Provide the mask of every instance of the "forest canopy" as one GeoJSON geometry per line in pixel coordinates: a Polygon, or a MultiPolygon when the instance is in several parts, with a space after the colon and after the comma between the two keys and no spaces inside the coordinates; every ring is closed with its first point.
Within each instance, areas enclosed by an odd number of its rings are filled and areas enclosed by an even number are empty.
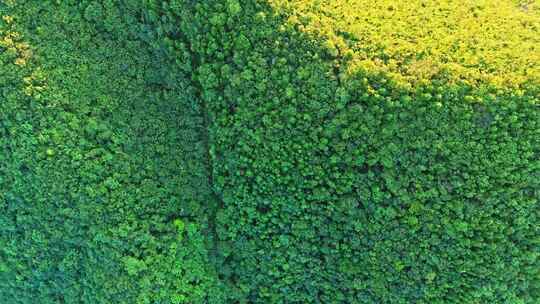
{"type": "Polygon", "coordinates": [[[0,243],[0,302],[8,304],[89,303],[161,304],[202,303],[536,303],[540,302],[540,4],[536,1],[244,0],[29,0],[0,1],[0,243]]]}

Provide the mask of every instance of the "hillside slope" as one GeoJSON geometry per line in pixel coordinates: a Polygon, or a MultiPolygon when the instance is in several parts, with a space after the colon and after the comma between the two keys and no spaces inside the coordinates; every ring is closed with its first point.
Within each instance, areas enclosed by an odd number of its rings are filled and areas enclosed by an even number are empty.
{"type": "Polygon", "coordinates": [[[540,157],[539,10],[536,2],[498,1],[337,1],[233,0],[9,1],[0,3],[0,204],[0,303],[320,303],[536,303],[540,300],[539,222],[540,157]]]}

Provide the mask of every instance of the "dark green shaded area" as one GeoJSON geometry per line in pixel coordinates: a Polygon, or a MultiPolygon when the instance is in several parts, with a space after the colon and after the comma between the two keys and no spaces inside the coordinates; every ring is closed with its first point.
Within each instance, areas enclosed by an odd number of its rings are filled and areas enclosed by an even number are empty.
{"type": "Polygon", "coordinates": [[[0,241],[0,303],[203,303],[210,297],[219,297],[212,268],[208,262],[206,233],[208,228],[207,210],[213,201],[208,187],[202,135],[203,123],[199,105],[189,81],[160,50],[148,44],[152,33],[145,28],[138,3],[79,1],[65,2],[31,1],[24,4],[2,7],[1,13],[15,17],[10,24],[2,23],[2,31],[17,32],[33,53],[26,66],[14,65],[9,50],[1,49],[0,166],[0,201],[2,207],[0,241]]]}

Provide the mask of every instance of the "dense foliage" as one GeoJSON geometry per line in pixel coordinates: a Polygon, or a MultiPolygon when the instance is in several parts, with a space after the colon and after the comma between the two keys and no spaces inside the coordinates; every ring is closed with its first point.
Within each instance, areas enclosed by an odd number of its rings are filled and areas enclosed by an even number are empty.
{"type": "Polygon", "coordinates": [[[201,303],[209,294],[218,297],[216,277],[208,260],[206,238],[201,232],[208,230],[206,211],[212,205],[212,196],[208,189],[204,148],[200,134],[202,123],[193,91],[182,73],[176,73],[171,62],[143,42],[143,25],[135,22],[139,6],[117,5],[111,1],[31,1],[24,4],[2,5],[0,93],[0,201],[2,209],[0,223],[0,303],[201,303]]]}
{"type": "Polygon", "coordinates": [[[540,86],[538,77],[539,11],[533,2],[447,1],[383,1],[185,0],[7,1],[0,5],[0,175],[0,302],[10,303],[537,303],[540,299],[540,86]]]}
{"type": "Polygon", "coordinates": [[[403,1],[381,0],[376,1],[358,0],[341,2],[337,5],[329,5],[319,1],[268,0],[276,10],[287,9],[295,13],[287,15],[287,21],[304,32],[324,38],[329,41],[326,45],[343,55],[348,55],[354,58],[348,65],[347,73],[353,73],[362,68],[365,72],[383,72],[393,80],[423,83],[434,78],[443,79],[447,82],[457,82],[476,85],[485,81],[498,86],[514,87],[533,80],[540,81],[539,19],[540,3],[522,1],[519,5],[512,1],[451,1],[445,0],[403,1]]]}

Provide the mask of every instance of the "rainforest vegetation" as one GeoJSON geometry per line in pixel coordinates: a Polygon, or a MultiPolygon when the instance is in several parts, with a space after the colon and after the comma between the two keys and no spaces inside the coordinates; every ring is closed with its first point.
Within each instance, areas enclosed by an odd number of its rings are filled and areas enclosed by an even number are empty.
{"type": "Polygon", "coordinates": [[[540,302],[540,5],[539,1],[491,0],[410,0],[0,0],[0,304],[48,304],[313,303],[536,304],[540,302]]]}

